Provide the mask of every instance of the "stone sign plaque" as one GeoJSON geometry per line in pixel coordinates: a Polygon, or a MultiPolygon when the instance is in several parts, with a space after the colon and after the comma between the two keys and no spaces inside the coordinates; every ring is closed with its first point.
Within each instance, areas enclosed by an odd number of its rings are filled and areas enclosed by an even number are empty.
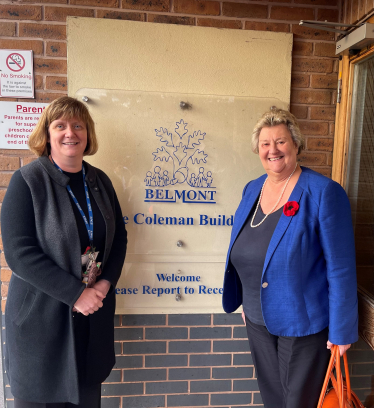
{"type": "Polygon", "coordinates": [[[117,287],[117,313],[207,313],[222,312],[221,302],[223,277],[226,254],[235,211],[246,183],[264,173],[259,157],[251,152],[251,132],[258,118],[273,105],[284,108],[285,104],[276,99],[187,94],[95,89],[81,89],[76,94],[77,98],[85,101],[96,124],[99,143],[99,152],[86,160],[106,172],[112,181],[120,202],[128,234],[128,247],[126,260],[122,275],[117,287]]]}

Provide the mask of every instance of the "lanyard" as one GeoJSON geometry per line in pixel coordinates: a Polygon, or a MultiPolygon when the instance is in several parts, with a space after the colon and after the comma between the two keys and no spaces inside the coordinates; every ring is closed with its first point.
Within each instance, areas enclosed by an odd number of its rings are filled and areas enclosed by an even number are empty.
{"type": "MultiPolygon", "coordinates": [[[[78,209],[84,221],[88,234],[91,248],[93,248],[93,215],[89,194],[87,184],[85,178],[85,170],[83,165],[82,163],[83,183],[84,183],[85,193],[87,205],[89,216],[89,222],[88,224],[87,218],[84,213],[74,194],[69,185],[66,187],[78,209]]],[[[59,171],[63,173],[62,169],[56,164],[52,157],[51,157],[54,164],[59,171]]]]}

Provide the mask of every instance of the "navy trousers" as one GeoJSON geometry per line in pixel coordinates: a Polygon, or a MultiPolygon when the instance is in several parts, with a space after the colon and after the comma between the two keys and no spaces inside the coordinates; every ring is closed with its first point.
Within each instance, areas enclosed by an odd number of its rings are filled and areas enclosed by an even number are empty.
{"type": "Polygon", "coordinates": [[[328,327],[319,333],[302,337],[275,336],[269,333],[266,327],[254,324],[246,317],[246,325],[250,348],[255,368],[261,395],[265,408],[316,408],[326,373],[331,353],[325,346],[328,339],[328,327]]]}

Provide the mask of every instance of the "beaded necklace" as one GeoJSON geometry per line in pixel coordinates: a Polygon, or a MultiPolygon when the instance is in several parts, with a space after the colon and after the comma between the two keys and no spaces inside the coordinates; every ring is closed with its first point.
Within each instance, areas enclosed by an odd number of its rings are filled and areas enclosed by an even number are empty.
{"type": "Polygon", "coordinates": [[[289,177],[288,178],[279,198],[274,206],[271,210],[271,211],[267,213],[263,219],[256,225],[253,224],[260,204],[263,193],[264,188],[266,183],[268,179],[268,177],[266,178],[262,187],[259,199],[257,203],[257,205],[251,221],[250,225],[253,229],[261,225],[265,220],[275,209],[278,205],[282,198],[286,188],[292,176],[296,170],[298,164],[296,162],[296,165],[293,171],[289,177]]]}

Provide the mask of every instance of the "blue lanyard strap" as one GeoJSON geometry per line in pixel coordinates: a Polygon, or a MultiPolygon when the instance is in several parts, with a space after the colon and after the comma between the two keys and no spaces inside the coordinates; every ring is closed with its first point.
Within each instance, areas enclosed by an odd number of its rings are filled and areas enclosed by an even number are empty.
{"type": "MultiPolygon", "coordinates": [[[[85,191],[85,193],[88,211],[89,217],[89,223],[79,203],[69,185],[66,187],[69,193],[77,207],[84,221],[88,234],[91,247],[93,247],[93,215],[89,194],[87,184],[85,178],[85,170],[83,164],[82,165],[83,180],[85,191]]],[[[62,169],[55,163],[52,157],[51,157],[54,164],[59,171],[63,173],[62,169]]]]}

